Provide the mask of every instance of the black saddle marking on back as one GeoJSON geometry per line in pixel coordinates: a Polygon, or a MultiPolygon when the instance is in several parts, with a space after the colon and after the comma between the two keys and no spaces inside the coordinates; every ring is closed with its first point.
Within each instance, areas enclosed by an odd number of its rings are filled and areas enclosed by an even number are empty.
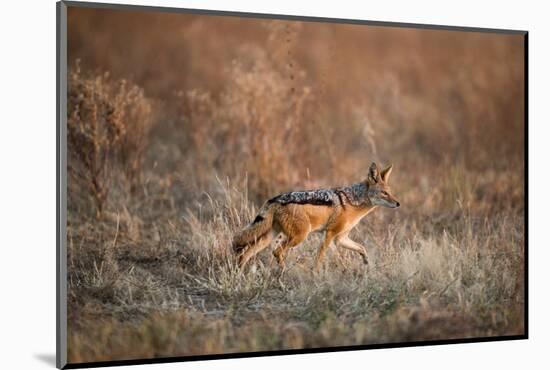
{"type": "Polygon", "coordinates": [[[299,204],[322,205],[329,206],[333,205],[333,194],[332,190],[323,189],[319,190],[305,191],[300,191],[285,193],[279,195],[275,197],[268,200],[268,204],[274,203],[278,203],[283,205],[290,204],[299,204]]]}

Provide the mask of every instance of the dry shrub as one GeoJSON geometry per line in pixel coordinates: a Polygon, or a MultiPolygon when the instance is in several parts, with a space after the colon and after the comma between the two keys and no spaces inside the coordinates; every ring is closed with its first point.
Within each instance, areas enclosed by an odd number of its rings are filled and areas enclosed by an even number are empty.
{"type": "Polygon", "coordinates": [[[82,72],[78,61],[69,72],[68,89],[68,152],[69,173],[73,187],[69,194],[74,195],[84,189],[84,197],[92,197],[97,215],[101,214],[114,178],[120,179],[118,173],[123,173],[131,185],[139,184],[140,171],[151,123],[151,104],[141,88],[124,80],[112,81],[108,73],[100,74],[87,74],[82,72]]]}

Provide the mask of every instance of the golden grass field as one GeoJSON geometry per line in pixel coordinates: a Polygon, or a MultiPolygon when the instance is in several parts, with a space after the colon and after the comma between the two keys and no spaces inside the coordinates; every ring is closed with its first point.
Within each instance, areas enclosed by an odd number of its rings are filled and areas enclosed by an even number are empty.
{"type": "Polygon", "coordinates": [[[223,17],[68,8],[68,340],[69,362],[80,362],[324,347],[524,334],[524,322],[524,59],[523,36],[223,17]],[[350,236],[368,247],[372,262],[367,269],[358,255],[332,247],[319,274],[312,270],[322,235],[314,235],[290,252],[283,275],[268,249],[256,257],[243,273],[237,269],[231,249],[231,235],[251,221],[264,200],[280,192],[350,184],[364,179],[371,161],[394,165],[390,186],[402,205],[398,210],[380,208],[360,223],[350,236]]]}

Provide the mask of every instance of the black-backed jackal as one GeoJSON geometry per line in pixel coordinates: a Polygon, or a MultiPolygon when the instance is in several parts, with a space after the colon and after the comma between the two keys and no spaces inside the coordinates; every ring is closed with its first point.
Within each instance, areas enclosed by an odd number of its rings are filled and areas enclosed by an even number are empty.
{"type": "Polygon", "coordinates": [[[257,253],[269,246],[274,237],[284,236],[283,242],[272,252],[279,263],[283,268],[287,251],[305,240],[309,233],[316,231],[325,231],[325,237],[318,254],[316,265],[316,271],[320,268],[324,256],[333,239],[340,246],[359,253],[363,257],[364,263],[368,262],[366,248],[348,237],[349,232],[364,217],[378,206],[396,208],[401,205],[391,193],[388,182],[392,169],[391,165],[380,172],[376,163],[371,163],[367,178],[362,182],[343,187],[284,193],[268,200],[262,207],[253,222],[233,237],[233,249],[238,257],[238,263],[241,268],[257,253]]]}

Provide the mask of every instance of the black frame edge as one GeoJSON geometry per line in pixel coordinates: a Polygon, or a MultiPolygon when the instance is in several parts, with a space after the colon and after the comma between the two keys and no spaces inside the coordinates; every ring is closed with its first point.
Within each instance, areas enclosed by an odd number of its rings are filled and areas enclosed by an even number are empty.
{"type": "Polygon", "coordinates": [[[529,32],[525,32],[523,39],[524,59],[523,57],[524,79],[524,114],[523,121],[525,133],[524,134],[523,154],[524,166],[524,202],[525,206],[524,213],[524,220],[525,224],[524,233],[525,235],[523,255],[524,259],[524,269],[523,267],[524,277],[523,282],[525,291],[524,296],[524,328],[525,338],[529,339],[529,32]]]}

